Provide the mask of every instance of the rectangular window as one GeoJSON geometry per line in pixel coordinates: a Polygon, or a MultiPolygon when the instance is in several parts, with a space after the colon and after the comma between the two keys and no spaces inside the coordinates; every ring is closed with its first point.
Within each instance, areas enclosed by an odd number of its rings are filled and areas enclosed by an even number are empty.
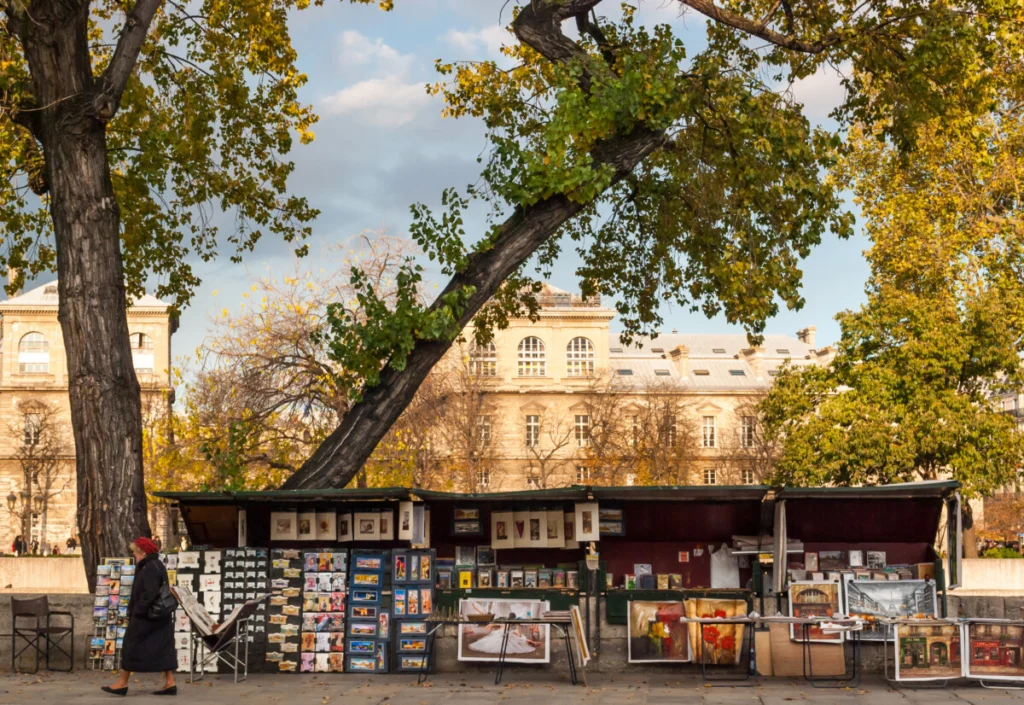
{"type": "Polygon", "coordinates": [[[662,442],[669,447],[675,447],[677,444],[677,417],[673,414],[665,417],[660,434],[662,442]]]}
{"type": "Polygon", "coordinates": [[[482,488],[490,487],[490,469],[480,469],[477,474],[477,478],[478,486],[482,488]]]}
{"type": "Polygon", "coordinates": [[[741,446],[744,448],[751,448],[754,446],[755,438],[755,416],[743,416],[741,422],[741,446]]]}
{"type": "Polygon", "coordinates": [[[490,446],[491,436],[491,418],[489,415],[477,416],[477,422],[478,440],[481,447],[486,448],[490,446]]]}
{"type": "Polygon", "coordinates": [[[627,486],[634,486],[636,481],[636,475],[633,473],[628,473],[625,478],[625,482],[627,486]]]}
{"type": "Polygon", "coordinates": [[[540,415],[526,415],[526,433],[525,442],[527,447],[532,448],[539,446],[540,428],[540,415]]]}
{"type": "Polygon", "coordinates": [[[717,470],[713,468],[709,469],[705,469],[703,472],[705,485],[713,485],[717,484],[717,470]]]}
{"type": "Polygon", "coordinates": [[[26,413],[24,416],[24,434],[23,443],[27,446],[33,446],[39,443],[41,430],[41,416],[37,413],[26,413]]]}
{"type": "Polygon", "coordinates": [[[702,433],[702,447],[708,448],[712,448],[716,447],[716,416],[703,416],[702,433]]]}
{"type": "Polygon", "coordinates": [[[590,437],[589,430],[589,415],[575,415],[574,428],[575,438],[577,447],[582,448],[588,446],[590,437]]]}
{"type": "Polygon", "coordinates": [[[743,484],[751,485],[755,483],[755,471],[751,468],[745,468],[742,472],[742,480],[743,484]]]}
{"type": "Polygon", "coordinates": [[[639,443],[641,427],[639,415],[632,415],[627,418],[629,418],[631,434],[631,442],[634,449],[638,447],[639,443]]]}
{"type": "Polygon", "coordinates": [[[591,479],[591,470],[589,467],[581,466],[576,466],[576,484],[588,484],[591,479]]]}
{"type": "Polygon", "coordinates": [[[540,480],[534,468],[529,468],[527,472],[528,472],[526,479],[526,485],[527,489],[540,489],[540,480]]]}

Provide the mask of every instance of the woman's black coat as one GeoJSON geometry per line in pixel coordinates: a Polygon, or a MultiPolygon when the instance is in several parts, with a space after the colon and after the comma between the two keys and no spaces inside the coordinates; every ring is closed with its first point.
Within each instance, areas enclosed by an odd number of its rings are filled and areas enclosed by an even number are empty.
{"type": "Polygon", "coordinates": [[[129,621],[123,641],[121,669],[133,672],[157,672],[177,670],[177,660],[174,641],[173,615],[157,620],[150,619],[146,614],[159,596],[162,583],[167,580],[166,570],[157,554],[147,554],[137,565],[129,605],[129,621]]]}

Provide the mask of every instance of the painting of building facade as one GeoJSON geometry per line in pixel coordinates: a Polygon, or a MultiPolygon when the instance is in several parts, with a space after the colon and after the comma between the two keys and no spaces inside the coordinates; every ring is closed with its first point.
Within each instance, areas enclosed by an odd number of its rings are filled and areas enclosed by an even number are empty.
{"type": "Polygon", "coordinates": [[[962,673],[961,638],[959,625],[951,624],[941,625],[894,625],[894,639],[896,643],[896,676],[898,680],[942,680],[960,677],[962,673]]]}
{"type": "MultiPolygon", "coordinates": [[[[840,586],[837,582],[798,581],[791,583],[789,593],[790,610],[793,617],[811,618],[820,617],[830,617],[841,611],[840,586]]],[[[841,643],[843,639],[842,633],[826,634],[819,625],[811,625],[806,632],[808,641],[832,643],[841,643]]],[[[790,625],[791,639],[803,642],[805,632],[800,625],[790,625]]]]}
{"type": "Polygon", "coordinates": [[[981,621],[968,624],[966,630],[968,661],[965,676],[988,680],[1024,680],[1024,624],[1001,623],[981,621]]]}

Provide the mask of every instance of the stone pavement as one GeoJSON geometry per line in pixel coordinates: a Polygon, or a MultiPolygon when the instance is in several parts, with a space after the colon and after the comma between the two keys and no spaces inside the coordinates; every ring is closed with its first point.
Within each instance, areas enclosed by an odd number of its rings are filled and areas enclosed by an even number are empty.
{"type": "MultiPolygon", "coordinates": [[[[187,678],[179,678],[179,695],[172,701],[190,705],[222,705],[244,701],[245,705],[537,705],[580,702],[589,705],[685,705],[705,703],[727,705],[785,705],[792,703],[883,705],[950,702],[965,705],[1024,705],[1024,691],[989,690],[961,680],[956,687],[941,689],[893,689],[879,677],[866,678],[859,689],[819,690],[796,679],[765,679],[753,688],[706,687],[692,675],[588,674],[588,686],[571,686],[567,678],[548,673],[506,672],[506,682],[496,687],[490,674],[435,675],[424,685],[417,686],[415,675],[368,676],[315,674],[293,676],[253,674],[246,682],[235,685],[228,676],[207,677],[203,682],[188,685],[187,678]]],[[[101,692],[99,686],[114,680],[110,673],[80,671],[72,674],[0,675],[0,705],[107,705],[124,700],[101,692]]],[[[127,701],[166,702],[149,695],[159,681],[159,675],[147,674],[133,679],[127,701]]]]}

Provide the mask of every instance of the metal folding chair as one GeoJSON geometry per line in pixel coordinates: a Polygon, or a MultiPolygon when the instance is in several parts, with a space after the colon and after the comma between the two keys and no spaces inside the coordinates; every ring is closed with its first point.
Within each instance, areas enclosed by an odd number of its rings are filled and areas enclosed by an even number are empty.
{"type": "Polygon", "coordinates": [[[47,670],[73,671],[74,656],[74,615],[67,611],[50,611],[48,603],[48,596],[44,596],[28,599],[11,598],[12,616],[12,640],[11,651],[12,655],[11,670],[17,672],[16,663],[20,656],[31,649],[35,651],[35,665],[31,673],[38,673],[40,656],[45,656],[47,670]],[[68,658],[69,664],[67,669],[53,669],[50,664],[51,646],[68,658]],[[55,616],[70,619],[70,625],[52,625],[50,619],[55,616]],[[68,636],[71,641],[70,650],[65,650],[61,645],[68,636]],[[20,637],[25,643],[21,650],[17,650],[17,641],[20,637]]]}
{"type": "Polygon", "coordinates": [[[200,680],[204,677],[206,664],[212,659],[215,663],[222,662],[232,671],[235,683],[239,682],[239,670],[243,671],[241,680],[245,680],[248,674],[249,648],[249,621],[258,609],[259,601],[251,601],[243,606],[233,621],[224,625],[214,634],[204,635],[194,622],[191,622],[190,639],[189,683],[200,680]]]}

